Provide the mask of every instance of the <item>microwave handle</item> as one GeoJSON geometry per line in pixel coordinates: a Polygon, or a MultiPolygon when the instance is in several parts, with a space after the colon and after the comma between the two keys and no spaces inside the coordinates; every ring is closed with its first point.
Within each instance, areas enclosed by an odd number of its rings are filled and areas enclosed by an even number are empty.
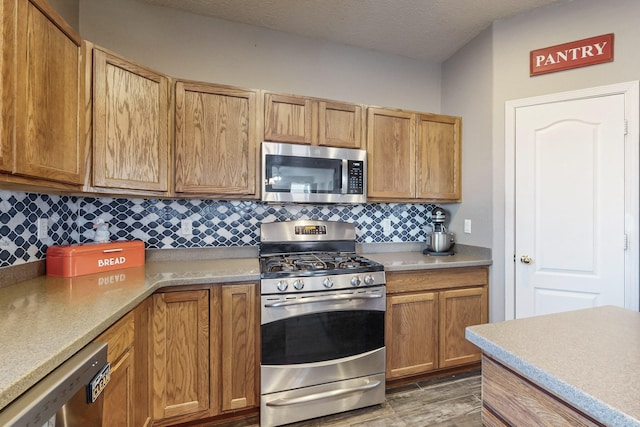
{"type": "Polygon", "coordinates": [[[342,161],[342,177],[341,194],[347,194],[348,188],[348,162],[345,158],[342,161]]]}

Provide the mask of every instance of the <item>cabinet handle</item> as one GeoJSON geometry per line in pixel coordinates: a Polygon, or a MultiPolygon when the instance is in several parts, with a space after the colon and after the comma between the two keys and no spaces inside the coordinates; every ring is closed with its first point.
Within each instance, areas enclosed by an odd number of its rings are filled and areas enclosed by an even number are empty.
{"type": "Polygon", "coordinates": [[[312,297],[295,300],[283,301],[272,303],[264,304],[265,308],[278,307],[283,307],[295,305],[308,304],[322,302],[343,302],[358,299],[369,299],[382,298],[382,294],[366,294],[364,295],[340,295],[325,297],[312,297]]]}
{"type": "Polygon", "coordinates": [[[288,399],[279,399],[266,403],[267,406],[284,406],[305,403],[328,398],[364,391],[370,390],[379,386],[382,383],[379,381],[375,381],[371,383],[361,386],[345,389],[335,390],[324,392],[288,399]]]}

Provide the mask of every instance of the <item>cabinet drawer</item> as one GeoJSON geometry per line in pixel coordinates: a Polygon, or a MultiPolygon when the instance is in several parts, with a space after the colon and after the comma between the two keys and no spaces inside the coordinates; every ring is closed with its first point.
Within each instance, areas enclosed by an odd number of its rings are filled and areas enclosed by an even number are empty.
{"type": "Polygon", "coordinates": [[[488,284],[488,269],[485,267],[471,267],[467,268],[448,268],[429,270],[402,272],[386,272],[388,294],[450,288],[457,288],[473,286],[484,286],[488,284]]]}
{"type": "Polygon", "coordinates": [[[108,342],[108,361],[114,363],[129,348],[133,345],[134,337],[134,312],[130,312],[122,318],[97,338],[96,341],[108,342]]]}

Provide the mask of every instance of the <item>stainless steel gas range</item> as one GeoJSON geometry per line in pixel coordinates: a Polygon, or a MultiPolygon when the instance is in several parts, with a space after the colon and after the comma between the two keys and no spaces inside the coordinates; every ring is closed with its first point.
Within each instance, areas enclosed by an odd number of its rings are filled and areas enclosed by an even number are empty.
{"type": "Polygon", "coordinates": [[[351,223],[303,220],[261,224],[260,252],[261,284],[261,402],[260,425],[264,427],[284,424],[382,403],[385,398],[385,367],[384,318],[386,306],[385,277],[383,265],[355,254],[355,227],[351,223]]]}

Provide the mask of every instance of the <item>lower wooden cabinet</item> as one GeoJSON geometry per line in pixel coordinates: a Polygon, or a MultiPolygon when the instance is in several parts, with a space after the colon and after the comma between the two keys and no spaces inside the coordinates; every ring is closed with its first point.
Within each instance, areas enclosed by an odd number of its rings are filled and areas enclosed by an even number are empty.
{"type": "Polygon", "coordinates": [[[169,425],[212,417],[230,412],[258,407],[258,376],[257,339],[258,323],[257,285],[250,283],[246,284],[213,285],[182,290],[178,287],[165,290],[153,296],[153,350],[152,363],[153,367],[152,394],[154,425],[169,425]]]}
{"type": "Polygon", "coordinates": [[[218,360],[222,361],[220,386],[221,406],[222,411],[250,408],[258,404],[257,380],[258,372],[257,347],[257,326],[259,322],[257,308],[256,285],[238,284],[240,285],[227,285],[219,287],[221,295],[221,316],[219,320],[221,335],[221,344],[218,360]]]}
{"type": "Polygon", "coordinates": [[[134,365],[134,387],[135,403],[133,408],[134,414],[134,426],[139,427],[146,427],[152,424],[151,397],[152,366],[150,362],[152,341],[152,337],[151,330],[153,309],[152,298],[147,298],[134,309],[134,321],[135,325],[134,338],[135,357],[133,357],[134,365]]]}
{"type": "Polygon", "coordinates": [[[196,290],[158,293],[153,296],[153,390],[152,403],[154,420],[158,420],[188,415],[204,418],[209,415],[211,391],[209,369],[210,332],[209,327],[209,290],[196,290]]]}
{"type": "Polygon", "coordinates": [[[481,351],[465,339],[465,327],[488,322],[488,267],[471,267],[469,268],[458,268],[387,273],[387,307],[385,336],[387,352],[387,379],[390,380],[424,374],[440,369],[462,366],[481,360],[481,351]]]}
{"type": "Polygon", "coordinates": [[[439,344],[439,368],[445,368],[480,361],[482,354],[481,350],[465,339],[465,327],[488,322],[488,292],[487,287],[476,287],[472,288],[443,291],[439,293],[440,305],[439,344]]]}
{"type": "Polygon", "coordinates": [[[133,406],[134,396],[134,348],[129,348],[111,367],[112,371],[109,385],[104,392],[105,393],[103,411],[103,425],[110,426],[134,426],[133,406]]]}
{"type": "Polygon", "coordinates": [[[404,295],[392,295],[387,298],[386,331],[387,341],[387,378],[403,377],[432,370],[437,367],[438,303],[437,293],[429,292],[423,292],[404,295]]]}
{"type": "Polygon", "coordinates": [[[137,402],[135,398],[134,383],[134,312],[130,312],[99,336],[96,341],[108,343],[108,352],[107,359],[111,366],[111,379],[108,386],[104,389],[103,425],[114,426],[135,426],[133,408],[137,402]]]}

